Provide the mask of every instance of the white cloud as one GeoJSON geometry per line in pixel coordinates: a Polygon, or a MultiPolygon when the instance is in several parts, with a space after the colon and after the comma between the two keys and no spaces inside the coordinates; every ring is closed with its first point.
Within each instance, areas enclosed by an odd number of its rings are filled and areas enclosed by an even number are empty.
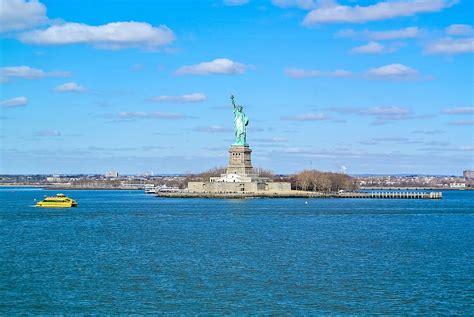
{"type": "Polygon", "coordinates": [[[378,142],[405,142],[410,140],[408,138],[400,137],[378,137],[371,139],[378,142]]]}
{"type": "Polygon", "coordinates": [[[391,64],[383,66],[377,68],[373,68],[369,70],[366,74],[369,78],[378,79],[404,80],[417,79],[419,78],[419,72],[416,70],[402,64],[391,64]]]}
{"type": "Polygon", "coordinates": [[[356,47],[351,50],[351,53],[360,54],[377,54],[384,53],[385,51],[385,47],[379,43],[371,41],[368,44],[356,47]]]}
{"type": "Polygon", "coordinates": [[[405,107],[391,106],[381,106],[377,107],[357,108],[348,107],[336,108],[329,109],[338,113],[347,114],[356,114],[362,116],[369,116],[373,117],[380,122],[382,121],[395,120],[404,120],[417,118],[413,114],[411,109],[405,107]]]}
{"type": "Polygon", "coordinates": [[[81,86],[74,82],[70,82],[57,86],[54,90],[58,92],[81,92],[85,91],[85,87],[81,86]]]}
{"type": "Polygon", "coordinates": [[[248,0],[223,0],[223,2],[225,5],[232,6],[238,6],[246,4],[250,1],[248,0]]]}
{"type": "Polygon", "coordinates": [[[116,49],[132,47],[137,47],[154,48],[171,43],[175,38],[174,32],[166,26],[162,25],[155,27],[147,23],[130,21],[132,22],[119,22],[109,23],[104,25],[94,26],[78,23],[67,23],[60,25],[54,25],[44,30],[36,30],[20,34],[19,39],[25,43],[41,45],[90,44],[100,48],[116,49]]]}
{"type": "Polygon", "coordinates": [[[368,35],[370,39],[377,40],[385,40],[404,39],[415,38],[419,36],[420,35],[420,31],[418,27],[407,27],[407,28],[395,30],[385,31],[372,31],[368,32],[368,35]]]}
{"type": "Polygon", "coordinates": [[[213,126],[199,127],[193,128],[193,131],[209,133],[225,133],[233,131],[229,128],[217,125],[211,125],[213,126]]]}
{"type": "Polygon", "coordinates": [[[456,121],[448,123],[451,125],[458,126],[473,126],[474,124],[474,120],[462,120],[460,121],[456,121]]]}
{"type": "Polygon", "coordinates": [[[407,108],[393,106],[390,106],[386,107],[376,107],[361,109],[356,112],[362,115],[370,115],[387,119],[389,118],[394,119],[398,119],[403,118],[410,114],[411,114],[411,110],[407,108]]]}
{"type": "Polygon", "coordinates": [[[456,107],[452,108],[448,108],[443,110],[442,112],[446,114],[452,114],[457,115],[457,114],[461,115],[468,114],[474,114],[474,107],[456,107]]]}
{"type": "Polygon", "coordinates": [[[309,10],[315,8],[315,2],[312,0],[272,0],[272,4],[274,4],[274,5],[282,8],[295,7],[302,9],[309,10]]]}
{"type": "Polygon", "coordinates": [[[370,40],[374,40],[378,41],[385,40],[408,39],[420,37],[421,32],[418,27],[406,27],[408,28],[394,30],[382,31],[372,31],[368,30],[360,31],[356,31],[352,29],[344,29],[337,32],[335,36],[339,38],[366,38],[370,40]]]}
{"type": "Polygon", "coordinates": [[[432,146],[447,146],[451,145],[451,143],[446,141],[431,141],[427,142],[424,142],[425,145],[432,146]]]}
{"type": "Polygon", "coordinates": [[[430,43],[425,47],[425,52],[429,54],[440,54],[453,55],[457,54],[470,53],[474,52],[474,36],[469,38],[458,38],[460,39],[446,38],[437,40],[430,43]]]}
{"type": "Polygon", "coordinates": [[[38,1],[11,0],[2,0],[0,7],[0,32],[15,31],[26,29],[42,24],[48,21],[46,14],[46,7],[38,1]]]}
{"type": "Polygon", "coordinates": [[[35,133],[36,136],[47,137],[54,137],[61,136],[61,132],[57,130],[49,129],[44,129],[46,130],[42,130],[35,133]]]}
{"type": "Polygon", "coordinates": [[[360,23],[370,21],[382,20],[406,16],[412,16],[418,13],[433,12],[441,11],[445,8],[449,7],[458,2],[458,0],[414,0],[410,1],[400,0],[383,1],[367,6],[350,6],[335,4],[331,6],[318,7],[307,14],[303,21],[303,25],[308,25],[330,23],[360,23]]]}
{"type": "Polygon", "coordinates": [[[288,141],[288,139],[281,137],[272,137],[270,138],[258,138],[251,140],[253,141],[263,143],[284,143],[288,141]]]}
{"type": "MultiPolygon", "coordinates": [[[[353,73],[345,70],[325,71],[301,69],[297,68],[289,68],[285,69],[285,74],[290,77],[297,78],[320,77],[343,77],[360,78],[365,77],[371,79],[407,80],[413,80],[422,79],[418,71],[402,64],[391,64],[375,68],[373,68],[362,74],[353,73]]],[[[395,46],[384,50],[388,52],[394,50],[395,46]]],[[[426,77],[425,79],[430,79],[430,77],[426,77]]]]}
{"type": "Polygon", "coordinates": [[[155,102],[170,102],[189,103],[202,102],[207,100],[207,96],[205,94],[201,93],[194,93],[192,94],[188,94],[176,96],[163,95],[161,96],[152,97],[148,100],[155,102]]]}
{"type": "Polygon", "coordinates": [[[14,107],[25,106],[28,102],[28,101],[27,97],[21,96],[22,97],[17,97],[1,101],[0,102],[0,106],[5,107],[14,107]]]}
{"type": "Polygon", "coordinates": [[[334,36],[337,38],[351,38],[362,37],[360,36],[367,32],[368,31],[360,32],[356,31],[353,29],[342,29],[337,32],[336,32],[334,36]]]}
{"type": "Polygon", "coordinates": [[[463,35],[471,35],[474,33],[474,29],[471,25],[463,24],[455,24],[448,26],[445,30],[448,35],[454,35],[454,36],[458,35],[462,36],[463,35]]]}
{"type": "Polygon", "coordinates": [[[32,68],[28,66],[13,66],[11,67],[1,67],[0,72],[2,77],[16,77],[30,79],[35,79],[42,78],[46,76],[46,74],[43,70],[32,68]]]}
{"type": "Polygon", "coordinates": [[[321,113],[306,113],[306,114],[290,116],[286,116],[281,118],[282,120],[297,121],[319,121],[328,119],[328,118],[325,114],[321,113]]]}
{"type": "Polygon", "coordinates": [[[0,77],[3,81],[7,81],[13,78],[36,79],[40,79],[46,77],[66,77],[72,75],[68,72],[62,71],[56,71],[46,72],[40,69],[33,68],[28,66],[11,66],[9,67],[4,67],[0,68],[0,77]]]}
{"type": "Polygon", "coordinates": [[[199,64],[187,66],[183,66],[178,69],[175,73],[177,75],[184,75],[188,74],[195,75],[224,74],[242,74],[251,66],[236,62],[226,58],[220,58],[214,60],[210,62],[203,62],[199,64]]]}
{"type": "Polygon", "coordinates": [[[415,130],[411,132],[414,134],[424,134],[428,135],[441,134],[445,132],[443,130],[435,129],[433,130],[415,130]]]}
{"type": "Polygon", "coordinates": [[[121,119],[155,119],[172,120],[176,120],[188,118],[188,116],[181,114],[177,113],[163,112],[119,112],[118,114],[117,112],[117,117],[121,119]]]}
{"type": "Polygon", "coordinates": [[[352,75],[352,73],[348,71],[344,70],[327,71],[311,70],[302,69],[296,68],[287,68],[289,69],[285,69],[285,74],[290,77],[296,78],[317,77],[348,77],[352,75]]]}

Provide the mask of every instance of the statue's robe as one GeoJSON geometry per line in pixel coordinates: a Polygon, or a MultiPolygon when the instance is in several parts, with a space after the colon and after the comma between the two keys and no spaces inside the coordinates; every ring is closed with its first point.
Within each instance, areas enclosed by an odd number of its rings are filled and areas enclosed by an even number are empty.
{"type": "Polygon", "coordinates": [[[243,112],[236,110],[234,110],[234,115],[235,115],[234,119],[235,137],[235,143],[238,144],[245,144],[246,142],[246,126],[248,125],[249,121],[248,117],[243,112]]]}

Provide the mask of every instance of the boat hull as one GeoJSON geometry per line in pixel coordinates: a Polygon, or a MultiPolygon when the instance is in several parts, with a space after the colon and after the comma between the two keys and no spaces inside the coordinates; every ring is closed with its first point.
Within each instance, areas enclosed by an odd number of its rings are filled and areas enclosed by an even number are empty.
{"type": "Polygon", "coordinates": [[[77,203],[48,203],[40,202],[36,204],[36,207],[41,208],[66,208],[77,207],[77,203]]]}
{"type": "Polygon", "coordinates": [[[65,196],[64,194],[58,194],[55,196],[51,197],[47,197],[43,200],[37,203],[35,206],[41,208],[66,208],[77,207],[78,204],[75,200],[65,196]]]}

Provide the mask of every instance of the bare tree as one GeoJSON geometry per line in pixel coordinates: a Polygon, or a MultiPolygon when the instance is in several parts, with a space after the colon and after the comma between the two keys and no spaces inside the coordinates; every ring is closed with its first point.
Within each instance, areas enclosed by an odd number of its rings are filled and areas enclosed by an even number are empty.
{"type": "Polygon", "coordinates": [[[253,168],[253,173],[257,174],[262,177],[274,178],[274,172],[268,169],[260,168],[253,168]]]}
{"type": "Polygon", "coordinates": [[[306,191],[329,192],[336,192],[340,190],[353,190],[357,189],[357,180],[349,175],[338,173],[327,172],[323,172],[315,170],[305,170],[296,174],[296,181],[295,188],[298,189],[298,188],[306,191]]]}
{"type": "Polygon", "coordinates": [[[305,170],[297,174],[297,181],[298,187],[305,191],[310,190],[310,187],[312,183],[312,175],[311,171],[307,170],[305,170]]]}

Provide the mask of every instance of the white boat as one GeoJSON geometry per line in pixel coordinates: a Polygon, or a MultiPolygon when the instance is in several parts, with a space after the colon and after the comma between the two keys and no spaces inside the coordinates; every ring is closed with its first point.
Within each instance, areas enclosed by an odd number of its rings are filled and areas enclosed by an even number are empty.
{"type": "Polygon", "coordinates": [[[155,194],[157,189],[156,189],[154,184],[146,184],[144,190],[145,194],[155,194]]]}

